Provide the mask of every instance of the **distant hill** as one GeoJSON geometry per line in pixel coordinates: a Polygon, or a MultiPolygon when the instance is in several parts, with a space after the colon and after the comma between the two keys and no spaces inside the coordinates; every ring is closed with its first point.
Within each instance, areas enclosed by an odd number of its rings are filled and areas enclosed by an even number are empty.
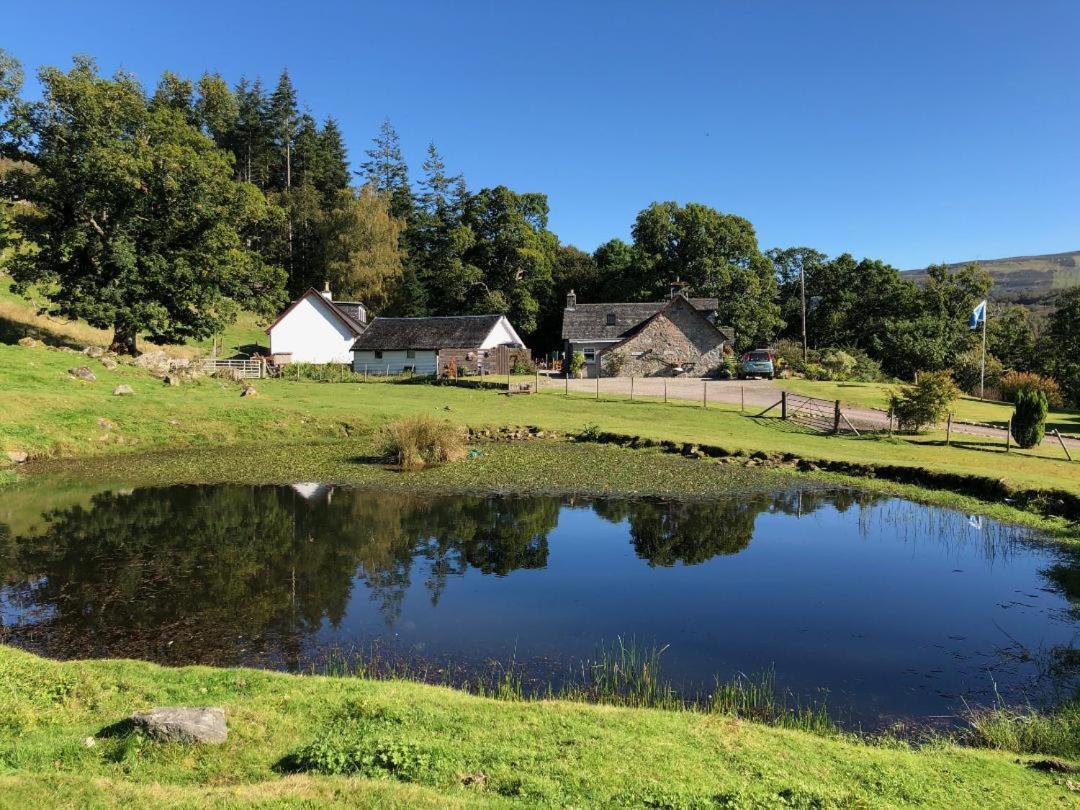
{"type": "MultiPolygon", "coordinates": [[[[977,260],[978,264],[990,273],[994,283],[991,295],[992,300],[1008,301],[1027,305],[1037,312],[1048,308],[1054,295],[1061,290],[1080,284],[1080,251],[1063,253],[984,260],[977,260]]],[[[905,277],[920,281],[926,276],[925,270],[905,271],[905,277]]],[[[972,262],[963,262],[949,265],[950,269],[962,267],[972,262]]]]}

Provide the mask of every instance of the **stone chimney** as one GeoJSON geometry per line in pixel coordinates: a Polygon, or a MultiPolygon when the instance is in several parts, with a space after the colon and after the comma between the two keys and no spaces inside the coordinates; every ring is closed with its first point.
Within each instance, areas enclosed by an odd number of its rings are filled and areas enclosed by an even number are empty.
{"type": "Polygon", "coordinates": [[[328,281],[324,281],[324,288],[321,294],[326,300],[331,301],[333,300],[331,289],[328,281]]]}
{"type": "Polygon", "coordinates": [[[575,291],[573,289],[567,294],[566,305],[566,309],[570,310],[574,310],[576,307],[577,299],[575,291]]]}
{"type": "Polygon", "coordinates": [[[682,281],[678,277],[671,283],[670,290],[670,296],[673,300],[678,295],[686,296],[687,287],[689,286],[687,282],[682,281]]]}

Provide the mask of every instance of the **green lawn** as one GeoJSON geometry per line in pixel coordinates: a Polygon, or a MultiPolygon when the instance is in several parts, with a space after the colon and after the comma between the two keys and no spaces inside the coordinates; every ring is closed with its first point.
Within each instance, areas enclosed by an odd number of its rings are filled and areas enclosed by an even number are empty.
{"type": "MultiPolygon", "coordinates": [[[[779,382],[784,388],[799,394],[830,400],[839,400],[844,403],[887,410],[890,392],[898,386],[881,383],[809,381],[802,379],[790,379],[779,382]]],[[[1004,427],[1013,413],[1012,404],[965,396],[956,402],[953,409],[955,419],[963,421],[996,424],[1004,427]]],[[[1057,429],[1064,433],[1080,433],[1080,411],[1056,410],[1048,414],[1047,429],[1057,429]]]]}
{"type": "Polygon", "coordinates": [[[509,397],[497,392],[420,384],[334,384],[273,380],[257,381],[258,396],[240,399],[238,385],[207,380],[172,388],[128,365],[109,371],[84,356],[44,349],[0,345],[0,389],[5,393],[0,422],[0,450],[23,450],[37,455],[96,454],[166,447],[197,447],[339,438],[370,431],[392,416],[427,411],[471,426],[532,425],[575,434],[589,423],[607,431],[682,442],[708,443],[734,450],[795,453],[806,458],[912,466],[935,471],[1002,478],[1018,488],[1058,488],[1080,494],[1080,466],[1065,461],[1061,450],[1050,445],[1005,455],[1002,443],[968,436],[946,448],[938,434],[903,439],[836,437],[805,431],[777,419],[758,419],[739,414],[736,406],[716,405],[706,410],[691,402],[594,401],[589,395],[565,397],[557,392],[509,397]],[[68,376],[67,368],[88,363],[99,377],[89,384],[68,376]],[[130,398],[111,395],[117,383],[131,384],[136,394],[130,398]]]}
{"type": "Polygon", "coordinates": [[[720,714],[612,707],[560,701],[497,700],[410,682],[286,675],[252,670],[195,667],[172,669],[131,661],[50,662],[5,646],[0,649],[0,793],[3,806],[237,805],[255,802],[311,806],[457,806],[808,807],[1067,807],[1077,802],[1064,777],[1030,770],[1015,755],[938,743],[917,750],[898,744],[886,746],[765,726],[720,714]],[[230,739],[219,748],[156,744],[137,736],[123,723],[132,712],[162,705],[213,705],[226,710],[230,739]],[[356,773],[329,776],[343,756],[358,762],[356,773]],[[312,755],[297,763],[295,755],[313,743],[312,755]]]}

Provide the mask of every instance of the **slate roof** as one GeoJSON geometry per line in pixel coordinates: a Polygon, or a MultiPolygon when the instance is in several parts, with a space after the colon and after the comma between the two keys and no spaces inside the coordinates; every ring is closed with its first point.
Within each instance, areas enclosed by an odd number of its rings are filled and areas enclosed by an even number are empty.
{"type": "Polygon", "coordinates": [[[366,312],[366,308],[361,302],[329,301],[333,306],[340,310],[358,324],[364,324],[366,319],[360,314],[366,312]]]}
{"type": "MultiPolygon", "coordinates": [[[[668,302],[665,302],[657,312],[639,324],[627,331],[621,340],[612,346],[603,348],[604,353],[618,348],[643,331],[662,314],[679,306],[679,299],[675,298],[668,302]]],[[[721,341],[730,341],[732,333],[730,328],[718,327],[706,317],[710,310],[694,306],[692,300],[683,298],[690,304],[690,310],[694,313],[694,317],[700,318],[704,323],[713,330],[721,341]]]]}
{"type": "MultiPolygon", "coordinates": [[[[562,339],[573,342],[585,342],[595,340],[623,340],[634,329],[669,305],[671,300],[656,302],[634,303],[607,303],[577,304],[574,309],[564,309],[562,332],[562,339]],[[609,325],[607,321],[609,313],[615,315],[615,325],[609,325]]],[[[705,314],[714,313],[718,308],[718,298],[688,298],[689,302],[698,310],[705,314]]]]}
{"type": "Polygon", "coordinates": [[[374,318],[352,346],[353,350],[384,350],[470,348],[479,347],[491,332],[503,316],[497,314],[468,316],[442,316],[407,318],[374,318]]]}

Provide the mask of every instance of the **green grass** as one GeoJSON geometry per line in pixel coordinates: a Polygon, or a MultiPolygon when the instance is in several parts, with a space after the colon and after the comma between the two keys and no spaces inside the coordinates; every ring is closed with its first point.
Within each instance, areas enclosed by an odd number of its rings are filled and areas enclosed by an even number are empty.
{"type": "MultiPolygon", "coordinates": [[[[889,393],[898,386],[881,383],[812,381],[801,379],[790,379],[779,382],[784,388],[799,394],[830,400],[839,400],[843,403],[886,410],[889,406],[889,393]]],[[[954,419],[977,423],[994,424],[1004,427],[1012,415],[1013,407],[1011,403],[983,400],[974,397],[966,396],[958,400],[953,406],[954,419]]],[[[1048,415],[1047,430],[1057,429],[1064,433],[1080,433],[1080,412],[1067,410],[1052,410],[1048,415]]]]}
{"type": "Polygon", "coordinates": [[[497,392],[421,384],[337,384],[282,380],[257,380],[258,396],[240,399],[238,385],[208,380],[172,388],[128,365],[109,371],[82,356],[64,352],[0,345],[0,390],[4,390],[4,409],[0,419],[0,450],[24,450],[36,455],[94,455],[169,447],[219,447],[223,445],[328,440],[369,433],[389,419],[412,413],[435,414],[470,426],[531,425],[566,433],[577,433],[587,424],[597,425],[601,430],[675,442],[704,443],[747,452],[794,453],[805,458],[860,463],[893,464],[939,472],[1000,478],[1019,488],[1058,489],[1080,494],[1080,466],[1066,462],[1060,449],[1049,446],[1005,455],[1002,443],[976,437],[955,438],[953,447],[944,447],[941,434],[896,439],[822,435],[776,419],[741,416],[736,406],[716,405],[706,410],[691,402],[596,401],[587,395],[565,397],[558,392],[509,397],[497,392]],[[67,368],[88,363],[100,377],[95,384],[70,378],[67,368]],[[114,397],[111,390],[120,382],[134,387],[134,397],[114,397]]]}
{"type": "Polygon", "coordinates": [[[502,701],[409,682],[290,675],[241,669],[167,668],[131,661],[50,662],[10,648],[0,647],[0,790],[4,806],[237,805],[254,802],[314,806],[444,806],[861,807],[1036,807],[1067,806],[1074,798],[1061,776],[1029,770],[1014,754],[965,748],[942,742],[916,750],[900,744],[878,745],[747,722],[724,714],[590,705],[571,701],[502,701]],[[229,740],[220,747],[193,748],[153,743],[134,734],[122,723],[133,711],[160,705],[214,705],[224,707],[230,728],[229,740]]]}

